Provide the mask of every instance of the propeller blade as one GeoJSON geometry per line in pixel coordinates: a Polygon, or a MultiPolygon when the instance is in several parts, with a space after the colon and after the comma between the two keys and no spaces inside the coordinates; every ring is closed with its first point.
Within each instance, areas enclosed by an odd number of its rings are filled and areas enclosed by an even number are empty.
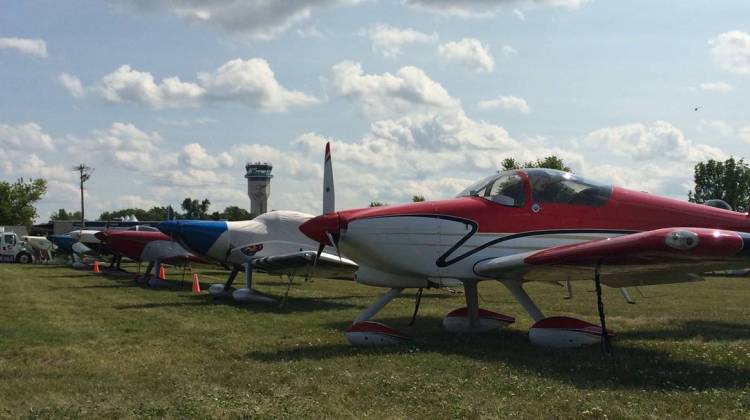
{"type": "Polygon", "coordinates": [[[338,245],[338,238],[333,236],[330,232],[326,232],[326,235],[328,239],[333,246],[336,251],[338,257],[341,262],[341,256],[338,245]]]}
{"type": "Polygon", "coordinates": [[[335,200],[334,183],[332,165],[330,146],[327,142],[325,151],[324,168],[323,204],[323,214],[327,214],[335,211],[335,200]]]}
{"type": "Polygon", "coordinates": [[[324,243],[320,243],[313,263],[311,276],[311,278],[314,273],[315,268],[316,268],[319,261],[321,255],[324,249],[325,245],[324,243]]]}

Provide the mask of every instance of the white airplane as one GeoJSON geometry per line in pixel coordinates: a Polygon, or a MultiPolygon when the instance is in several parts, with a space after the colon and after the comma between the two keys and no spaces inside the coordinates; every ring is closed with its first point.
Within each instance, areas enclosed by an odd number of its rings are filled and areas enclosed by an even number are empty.
{"type": "Polygon", "coordinates": [[[750,259],[750,216],[728,210],[669,199],[596,182],[565,172],[543,169],[524,169],[499,172],[472,185],[453,199],[335,212],[333,202],[333,179],[328,144],[326,150],[324,186],[324,214],[306,222],[299,229],[322,246],[335,246],[359,263],[356,282],[391,289],[359,315],[345,334],[353,345],[384,345],[410,340],[408,336],[391,327],[371,321],[372,317],[406,288],[424,288],[463,285],[467,305],[450,313],[444,319],[445,329],[455,332],[484,332],[513,322],[515,318],[478,308],[477,283],[492,280],[501,282],[535,322],[529,333],[530,342],[541,346],[572,347],[603,341],[608,349],[610,332],[606,329],[600,284],[616,288],[647,285],[699,281],[703,272],[746,268],[750,259]],[[592,279],[596,286],[600,318],[599,325],[568,317],[546,317],[524,290],[524,283],[532,281],[561,282],[592,279]]]}
{"type": "Polygon", "coordinates": [[[239,302],[268,302],[273,300],[252,288],[252,270],[275,274],[285,274],[291,276],[308,276],[314,264],[317,274],[323,277],[352,279],[357,266],[353,261],[336,254],[334,249],[330,248],[325,252],[315,252],[319,245],[302,234],[299,228],[303,223],[311,219],[312,215],[291,211],[272,211],[247,221],[172,220],[160,223],[157,228],[179,243],[186,249],[196,255],[212,262],[231,267],[231,271],[225,284],[213,284],[209,290],[211,295],[217,298],[231,297],[239,302]],[[231,285],[240,271],[245,271],[245,287],[235,290],[231,285]]]}
{"type": "Polygon", "coordinates": [[[52,252],[57,248],[47,237],[41,236],[24,236],[22,239],[41,256],[43,260],[47,261],[51,261],[53,257],[52,252]]]}

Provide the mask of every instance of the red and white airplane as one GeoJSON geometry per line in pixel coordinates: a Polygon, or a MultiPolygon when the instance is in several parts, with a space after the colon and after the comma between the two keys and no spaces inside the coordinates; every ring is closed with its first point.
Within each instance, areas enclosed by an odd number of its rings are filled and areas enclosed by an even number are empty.
{"type": "Polygon", "coordinates": [[[120,231],[108,230],[95,233],[96,238],[104,244],[116,254],[116,258],[126,257],[137,262],[149,262],[144,275],[141,279],[153,287],[169,285],[158,277],[162,263],[183,264],[192,261],[205,262],[187,251],[180,245],[158,230],[126,230],[120,231]]]}
{"type": "Polygon", "coordinates": [[[514,318],[478,308],[477,285],[480,281],[493,280],[501,282],[535,322],[528,335],[532,343],[545,346],[573,347],[607,340],[600,286],[620,287],[699,281],[703,272],[744,268],[750,265],[750,217],[746,214],[666,198],[595,182],[570,173],[545,169],[524,169],[499,172],[470,186],[453,199],[334,212],[330,149],[327,144],[325,159],[324,214],[306,222],[299,229],[322,245],[333,245],[358,263],[356,282],[391,289],[360,314],[345,334],[353,345],[383,345],[409,340],[405,334],[370,319],[404,289],[464,285],[466,306],[449,313],[444,320],[445,329],[455,332],[483,332],[514,322],[514,318]],[[531,281],[561,282],[593,279],[597,286],[601,325],[567,317],[545,316],[524,290],[524,283],[531,281]]]}

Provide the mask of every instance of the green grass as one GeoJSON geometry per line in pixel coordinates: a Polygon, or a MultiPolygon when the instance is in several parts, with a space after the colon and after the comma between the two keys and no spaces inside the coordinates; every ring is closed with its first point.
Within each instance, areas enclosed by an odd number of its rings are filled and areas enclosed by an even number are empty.
{"type": "MultiPolygon", "coordinates": [[[[412,328],[407,327],[413,308],[413,292],[393,301],[376,319],[415,334],[414,344],[386,349],[360,349],[349,347],[342,332],[361,309],[367,306],[384,290],[340,281],[294,282],[286,306],[215,303],[206,295],[192,296],[188,281],[178,290],[155,290],[139,287],[127,278],[116,279],[63,267],[0,264],[0,418],[106,418],[137,417],[180,418],[230,417],[379,418],[748,418],[750,407],[750,279],[715,279],[700,283],[642,288],[645,297],[632,290],[638,304],[626,305],[615,290],[604,288],[609,327],[616,331],[613,357],[603,358],[598,347],[564,351],[535,348],[528,341],[526,332],[532,321],[497,282],[480,284],[481,306],[517,317],[515,325],[487,336],[453,336],[442,330],[442,315],[464,304],[462,295],[445,290],[425,290],[419,317],[412,328]]],[[[538,283],[527,288],[547,315],[570,315],[593,321],[597,320],[593,283],[576,283],[574,300],[563,300],[563,288],[538,283]]],[[[285,294],[287,281],[257,274],[256,288],[279,298],[285,294]]],[[[212,281],[223,281],[224,273],[211,267],[200,271],[204,289],[212,281]]],[[[169,278],[180,279],[178,269],[169,269],[169,278]]]]}

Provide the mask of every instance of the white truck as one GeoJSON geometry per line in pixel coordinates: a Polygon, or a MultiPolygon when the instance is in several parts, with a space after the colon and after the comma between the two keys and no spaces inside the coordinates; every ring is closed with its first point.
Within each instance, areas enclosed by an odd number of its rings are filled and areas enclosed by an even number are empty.
{"type": "Polygon", "coordinates": [[[14,232],[10,231],[6,232],[4,228],[0,228],[0,262],[13,262],[25,264],[31,263],[33,261],[32,252],[27,247],[25,242],[19,239],[18,235],[14,232]]]}

